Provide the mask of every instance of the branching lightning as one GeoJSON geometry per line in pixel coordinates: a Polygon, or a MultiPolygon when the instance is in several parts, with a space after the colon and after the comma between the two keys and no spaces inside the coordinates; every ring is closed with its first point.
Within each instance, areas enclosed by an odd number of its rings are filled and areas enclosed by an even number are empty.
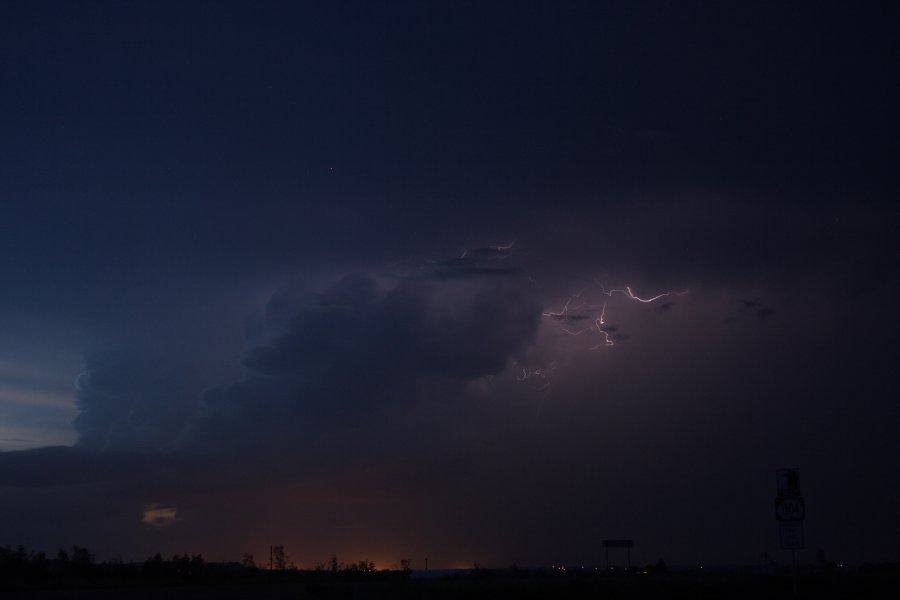
{"type": "Polygon", "coordinates": [[[563,306],[557,310],[549,310],[542,313],[544,317],[552,319],[563,324],[560,328],[561,332],[571,336],[579,336],[585,334],[595,334],[601,336],[600,343],[589,347],[588,350],[596,350],[603,347],[615,346],[617,339],[622,339],[621,334],[617,334],[618,327],[608,324],[606,319],[609,300],[615,294],[619,294],[630,300],[644,304],[648,304],[670,296],[681,296],[687,294],[688,290],[675,290],[663,292],[650,297],[640,297],[633,292],[631,286],[627,285],[623,288],[607,290],[601,282],[595,279],[594,284],[586,287],[568,297],[563,306]],[[599,294],[606,297],[601,303],[591,303],[580,299],[593,285],[597,286],[599,294]],[[589,327],[574,328],[570,327],[569,323],[590,319],[594,323],[589,327]],[[584,314],[576,312],[586,310],[595,314],[598,309],[598,315],[584,314]],[[574,305],[572,300],[579,300],[574,305]]]}
{"type": "Polygon", "coordinates": [[[520,365],[516,365],[517,374],[516,379],[518,382],[523,383],[537,379],[540,384],[536,387],[536,391],[541,391],[550,387],[552,382],[553,376],[556,370],[556,365],[555,361],[551,361],[547,366],[535,368],[527,368],[520,365]]]}
{"type": "MultiPolygon", "coordinates": [[[[614,346],[628,337],[619,331],[619,324],[609,322],[609,312],[617,307],[615,298],[620,295],[624,300],[644,304],[650,304],[672,296],[682,296],[688,294],[688,290],[667,290],[647,297],[636,294],[630,285],[608,290],[600,279],[596,277],[589,284],[568,296],[563,304],[557,308],[547,308],[541,313],[543,318],[556,325],[557,331],[566,336],[590,339],[593,335],[595,343],[587,342],[582,348],[593,351],[614,346]]],[[[512,256],[515,240],[510,243],[464,247],[451,259],[434,259],[422,256],[414,256],[388,266],[391,270],[398,267],[416,268],[421,277],[429,276],[441,278],[480,276],[494,274],[515,274],[517,269],[499,269],[493,261],[504,261],[512,256]]],[[[513,361],[512,366],[515,379],[521,383],[537,384],[536,390],[544,390],[550,387],[557,368],[557,360],[545,360],[542,365],[535,367],[513,361]]],[[[536,287],[540,287],[536,279],[526,274],[528,280],[536,287]]],[[[555,354],[557,349],[554,345],[550,350],[555,354]]]]}

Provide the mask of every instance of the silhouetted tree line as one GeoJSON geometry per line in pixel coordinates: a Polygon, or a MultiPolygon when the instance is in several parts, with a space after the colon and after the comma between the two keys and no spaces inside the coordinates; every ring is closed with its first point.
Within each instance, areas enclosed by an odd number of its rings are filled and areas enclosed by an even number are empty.
{"type": "Polygon", "coordinates": [[[249,569],[236,563],[210,565],[205,562],[202,555],[176,554],[167,560],[158,553],[142,562],[123,562],[120,558],[98,563],[86,548],[75,546],[68,550],[60,549],[52,559],[43,551],[31,552],[21,545],[14,548],[0,546],[0,586],[5,588],[52,587],[87,587],[106,584],[117,585],[140,584],[157,581],[165,583],[190,583],[252,576],[256,569],[249,569]]]}
{"type": "Polygon", "coordinates": [[[72,546],[70,553],[60,548],[55,558],[48,558],[44,551],[34,552],[29,552],[24,546],[20,545],[15,548],[5,547],[0,547],[0,577],[4,583],[13,580],[20,580],[43,579],[55,576],[82,576],[89,575],[95,568],[95,558],[87,549],[77,546],[72,546]]]}
{"type": "MultiPolygon", "coordinates": [[[[21,545],[14,548],[0,546],[0,590],[19,589],[129,587],[213,584],[285,582],[308,582],[312,585],[327,585],[331,582],[352,581],[404,581],[412,571],[410,559],[402,559],[393,569],[378,571],[374,563],[366,560],[344,563],[333,555],[328,561],[318,563],[313,570],[299,571],[280,546],[272,546],[268,564],[258,566],[251,553],[245,553],[240,562],[209,563],[199,554],[176,554],[167,559],[158,553],[141,562],[124,562],[118,558],[99,563],[86,548],[74,546],[67,550],[61,549],[52,557],[43,552],[31,552],[21,545]]],[[[729,575],[703,575],[682,569],[674,573],[661,558],[655,564],[619,571],[615,577],[588,569],[562,570],[509,568],[497,570],[480,568],[476,562],[472,569],[456,573],[442,580],[548,581],[554,580],[619,581],[631,580],[660,581],[666,585],[673,581],[705,581],[724,586],[741,577],[763,589],[778,588],[778,581],[766,582],[768,576],[729,575]]],[[[833,584],[844,582],[848,586],[864,585],[875,589],[900,584],[900,563],[884,563],[876,565],[867,564],[842,573],[815,565],[800,567],[801,578],[806,578],[804,585],[825,591],[833,584]]]]}
{"type": "Polygon", "coordinates": [[[186,553],[182,555],[175,554],[169,561],[164,560],[160,553],[156,553],[153,557],[147,558],[143,565],[142,573],[147,576],[152,577],[163,577],[167,576],[181,578],[199,577],[205,574],[205,563],[203,557],[199,554],[191,556],[186,553]]]}
{"type": "MultiPolygon", "coordinates": [[[[347,563],[343,563],[339,561],[337,556],[332,556],[327,563],[318,563],[315,568],[316,573],[322,573],[327,572],[333,574],[373,574],[377,572],[376,566],[374,562],[366,561],[362,561],[347,563]]],[[[409,562],[406,558],[400,562],[407,566],[403,568],[403,572],[409,572],[408,566],[409,562]]]]}
{"type": "Polygon", "coordinates": [[[374,562],[364,561],[342,563],[335,555],[326,563],[319,563],[313,571],[299,571],[281,545],[271,547],[268,564],[257,564],[252,553],[244,553],[240,562],[226,563],[207,563],[201,554],[175,554],[167,559],[159,552],[141,562],[125,562],[118,558],[99,563],[85,547],[73,546],[69,550],[61,549],[52,557],[41,551],[33,552],[21,545],[14,548],[0,546],[0,589],[57,588],[84,588],[109,586],[190,584],[197,583],[223,583],[252,580],[263,581],[287,581],[297,579],[313,579],[405,576],[410,572],[408,560],[400,561],[404,568],[393,573],[377,572],[374,562]]]}

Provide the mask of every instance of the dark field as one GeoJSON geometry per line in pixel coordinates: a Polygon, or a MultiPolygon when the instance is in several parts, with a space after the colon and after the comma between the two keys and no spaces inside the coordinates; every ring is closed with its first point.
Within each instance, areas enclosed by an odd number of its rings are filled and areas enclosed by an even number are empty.
{"type": "Polygon", "coordinates": [[[111,599],[230,599],[245,598],[280,599],[333,598],[337,599],[472,598],[669,598],[682,599],[727,598],[849,598],[900,598],[900,569],[891,568],[839,573],[805,573],[798,576],[796,597],[793,591],[793,582],[790,574],[772,575],[722,573],[683,573],[608,575],[557,574],[546,572],[518,572],[500,571],[421,579],[398,573],[383,573],[356,578],[331,577],[327,575],[300,572],[274,580],[261,573],[256,577],[229,582],[213,581],[183,584],[129,582],[123,585],[111,582],[107,585],[90,586],[90,582],[80,582],[79,587],[66,589],[10,589],[2,593],[3,598],[40,600],[111,599]]]}

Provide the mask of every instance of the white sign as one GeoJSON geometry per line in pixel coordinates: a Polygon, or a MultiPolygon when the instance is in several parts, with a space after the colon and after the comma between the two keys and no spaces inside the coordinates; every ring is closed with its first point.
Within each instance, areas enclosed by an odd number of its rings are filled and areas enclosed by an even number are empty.
{"type": "Polygon", "coordinates": [[[778,521],[802,521],[805,517],[805,508],[804,499],[800,497],[785,496],[776,498],[776,517],[778,521]]]}
{"type": "Polygon", "coordinates": [[[802,522],[781,522],[779,526],[780,545],[782,549],[789,549],[794,550],[799,549],[803,549],[804,545],[803,527],[802,522]]]}
{"type": "Polygon", "coordinates": [[[776,483],[778,496],[800,496],[799,483],[799,469],[795,468],[783,468],[777,469],[776,476],[776,483]]]}

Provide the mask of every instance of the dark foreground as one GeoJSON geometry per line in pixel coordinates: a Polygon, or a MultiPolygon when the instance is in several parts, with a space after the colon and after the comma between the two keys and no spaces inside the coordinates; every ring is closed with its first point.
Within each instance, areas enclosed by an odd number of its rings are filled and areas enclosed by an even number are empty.
{"type": "Polygon", "coordinates": [[[447,577],[420,578],[399,574],[379,574],[356,578],[331,577],[299,573],[289,578],[275,579],[262,572],[259,577],[231,581],[131,583],[108,582],[95,585],[81,581],[78,588],[58,589],[7,589],[2,592],[3,599],[67,600],[146,599],[294,599],[334,598],[338,599],[473,598],[577,598],[618,599],[793,598],[825,599],[836,598],[900,598],[900,572],[892,569],[833,573],[803,573],[796,579],[797,595],[793,590],[794,582],[790,574],[680,573],[601,575],[576,573],[562,574],[538,571],[463,573],[447,577]]]}

